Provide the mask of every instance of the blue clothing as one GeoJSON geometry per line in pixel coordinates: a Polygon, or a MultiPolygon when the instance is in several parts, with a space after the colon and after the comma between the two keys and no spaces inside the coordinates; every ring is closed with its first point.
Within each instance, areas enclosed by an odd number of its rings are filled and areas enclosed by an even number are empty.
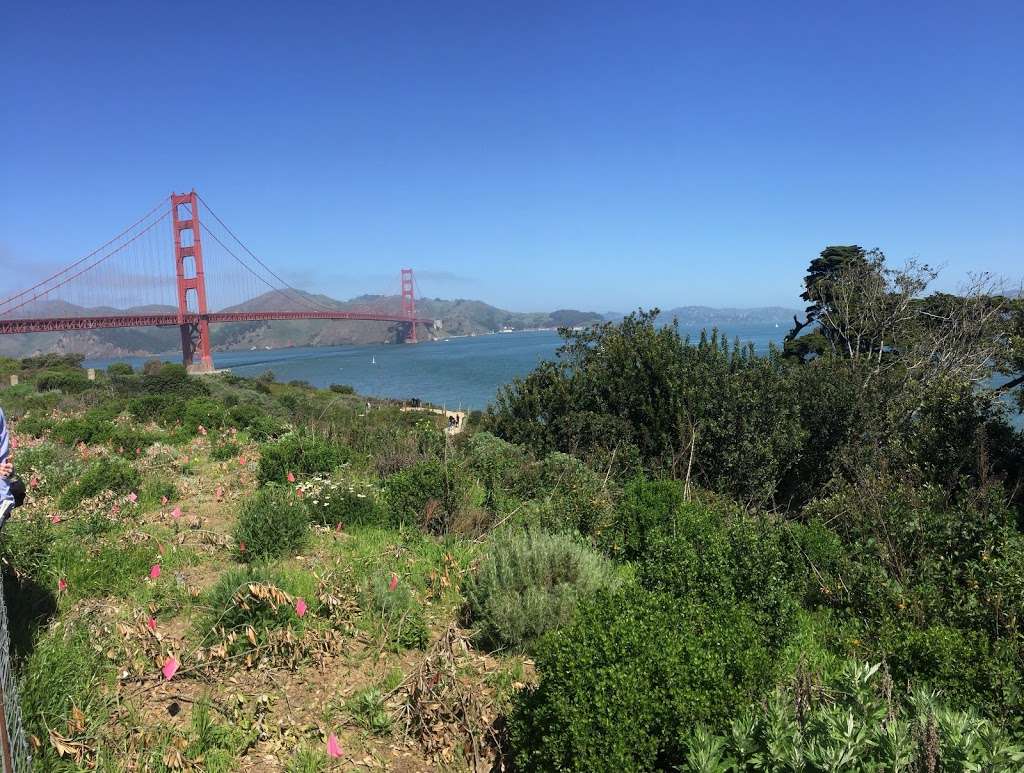
{"type": "MultiPolygon", "coordinates": [[[[6,461],[10,454],[10,441],[5,418],[2,408],[0,408],[0,462],[6,461]]],[[[7,500],[13,501],[14,498],[10,491],[9,481],[4,477],[0,475],[0,501],[7,500]]]]}

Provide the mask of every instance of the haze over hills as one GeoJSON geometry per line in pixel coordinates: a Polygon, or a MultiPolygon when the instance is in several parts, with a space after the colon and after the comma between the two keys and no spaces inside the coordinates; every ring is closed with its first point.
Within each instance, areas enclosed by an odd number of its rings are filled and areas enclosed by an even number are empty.
{"type": "MultiPolygon", "coordinates": [[[[770,324],[791,324],[794,315],[801,315],[801,310],[775,306],[748,308],[720,308],[692,305],[662,310],[658,318],[659,323],[669,324],[673,319],[677,319],[680,325],[686,327],[735,323],[770,324]]],[[[625,315],[618,312],[609,312],[603,315],[607,321],[620,321],[625,315]]]]}

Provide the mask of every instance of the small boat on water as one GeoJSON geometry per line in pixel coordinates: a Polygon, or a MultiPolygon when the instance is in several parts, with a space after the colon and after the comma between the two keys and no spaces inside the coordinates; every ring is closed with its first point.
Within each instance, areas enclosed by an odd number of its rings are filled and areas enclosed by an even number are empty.
{"type": "Polygon", "coordinates": [[[375,365],[376,364],[375,357],[376,356],[372,356],[371,359],[371,364],[375,365]]]}

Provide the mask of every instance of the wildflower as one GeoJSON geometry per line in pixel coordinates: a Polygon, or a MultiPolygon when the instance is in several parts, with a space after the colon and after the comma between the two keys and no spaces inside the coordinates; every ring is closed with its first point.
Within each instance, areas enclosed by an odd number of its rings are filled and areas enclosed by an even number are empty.
{"type": "Polygon", "coordinates": [[[159,564],[154,564],[151,568],[149,575],[150,579],[156,580],[160,576],[161,572],[161,568],[159,564]]]}
{"type": "Polygon", "coordinates": [[[162,668],[163,677],[167,680],[171,680],[178,670],[179,664],[176,658],[171,655],[165,662],[162,668]]]}
{"type": "Polygon", "coordinates": [[[342,747],[336,735],[332,733],[329,736],[327,740],[327,753],[330,758],[340,758],[342,755],[342,747]]]}
{"type": "Polygon", "coordinates": [[[295,610],[298,617],[302,618],[305,614],[307,610],[307,605],[303,598],[299,597],[295,604],[295,610]]]}

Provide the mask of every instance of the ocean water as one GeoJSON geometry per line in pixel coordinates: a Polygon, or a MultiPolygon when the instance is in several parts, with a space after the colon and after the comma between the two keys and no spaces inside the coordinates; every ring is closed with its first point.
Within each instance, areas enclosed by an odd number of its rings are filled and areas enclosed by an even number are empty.
{"type": "MultiPolygon", "coordinates": [[[[500,386],[528,373],[543,359],[553,359],[562,339],[553,331],[525,331],[424,342],[414,345],[377,345],[226,352],[214,352],[214,362],[218,368],[228,368],[239,376],[257,376],[270,369],[278,381],[304,380],[320,388],[336,383],[352,385],[359,394],[402,399],[416,398],[452,408],[483,409],[493,400],[500,386]]],[[[773,324],[750,324],[721,325],[729,339],[738,336],[742,343],[752,342],[759,352],[766,351],[770,342],[780,343],[786,330],[773,324]]],[[[123,357],[86,360],[85,367],[105,368],[111,362],[128,362],[139,368],[149,357],[123,357]]],[[[180,354],[168,353],[162,358],[175,362],[180,361],[180,354]]],[[[699,328],[682,330],[695,338],[700,334],[699,328]]]]}

